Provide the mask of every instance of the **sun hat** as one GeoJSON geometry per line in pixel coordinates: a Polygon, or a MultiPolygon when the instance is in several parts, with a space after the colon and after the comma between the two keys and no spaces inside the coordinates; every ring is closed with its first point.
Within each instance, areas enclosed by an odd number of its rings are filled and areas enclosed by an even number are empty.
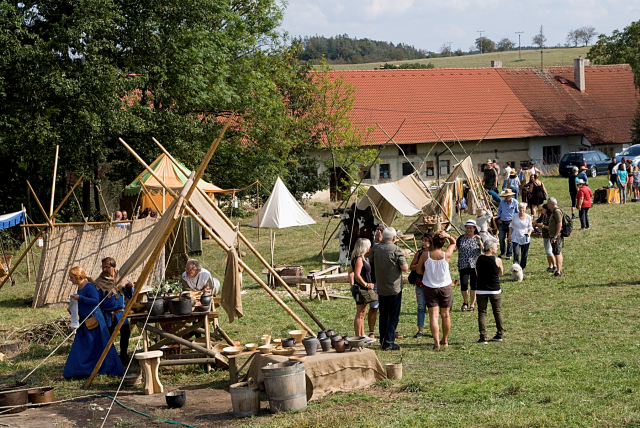
{"type": "Polygon", "coordinates": [[[515,176],[517,175],[517,171],[516,173],[515,169],[513,169],[511,170],[509,175],[511,176],[515,176]]]}
{"type": "Polygon", "coordinates": [[[506,189],[506,190],[499,194],[501,195],[498,196],[503,197],[509,196],[513,196],[516,194],[509,188],[506,189]]]}
{"type": "Polygon", "coordinates": [[[490,159],[487,159],[486,163],[490,163],[490,164],[494,162],[490,159]]]}
{"type": "Polygon", "coordinates": [[[587,170],[587,167],[583,165],[580,167],[581,172],[583,170],[587,170]]]}
{"type": "Polygon", "coordinates": [[[582,179],[578,179],[576,183],[578,185],[584,185],[585,183],[586,182],[582,179]]]}
{"type": "Polygon", "coordinates": [[[477,226],[477,224],[475,220],[470,219],[465,223],[465,227],[468,226],[478,227],[477,226]]]}

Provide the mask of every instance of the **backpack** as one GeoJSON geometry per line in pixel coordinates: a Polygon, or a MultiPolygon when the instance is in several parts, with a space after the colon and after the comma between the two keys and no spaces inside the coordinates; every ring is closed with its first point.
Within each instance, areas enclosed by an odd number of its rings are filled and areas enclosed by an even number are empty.
{"type": "Polygon", "coordinates": [[[561,211],[563,215],[563,221],[561,231],[561,236],[564,237],[569,237],[573,229],[573,223],[572,218],[561,210],[561,211]]]}

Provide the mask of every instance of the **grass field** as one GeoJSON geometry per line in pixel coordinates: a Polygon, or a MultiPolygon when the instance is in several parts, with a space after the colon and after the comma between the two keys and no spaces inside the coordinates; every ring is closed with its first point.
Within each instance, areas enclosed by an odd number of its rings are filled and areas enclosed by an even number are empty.
{"type": "MultiPolygon", "coordinates": [[[[405,61],[399,61],[399,63],[422,63],[426,64],[430,62],[437,68],[467,68],[490,67],[492,60],[501,60],[503,67],[540,67],[541,59],[541,53],[537,50],[524,50],[520,53],[523,58],[519,59],[518,51],[498,52],[489,53],[456,57],[457,56],[405,61]]],[[[561,48],[545,49],[544,54],[544,66],[573,66],[573,59],[582,54],[585,59],[590,47],[579,47],[577,48],[561,48]]],[[[331,66],[331,70],[372,70],[381,66],[379,61],[375,63],[336,65],[331,66]]],[[[394,64],[394,62],[389,62],[389,64],[394,64]]]]}
{"type": "MultiPolygon", "coordinates": [[[[416,330],[416,304],[412,286],[405,287],[399,330],[406,338],[399,341],[401,352],[381,352],[379,346],[373,347],[382,363],[397,362],[403,357],[404,375],[402,380],[378,382],[374,387],[354,393],[338,393],[310,403],[306,411],[296,415],[261,416],[235,422],[240,426],[263,427],[351,427],[372,426],[414,427],[418,426],[481,427],[640,427],[640,335],[640,273],[635,245],[640,237],[638,223],[640,204],[631,203],[624,205],[596,205],[591,211],[592,229],[579,231],[579,222],[565,245],[565,278],[555,279],[543,271],[547,268],[541,240],[533,239],[524,282],[518,283],[505,276],[502,282],[505,341],[484,346],[473,344],[478,338],[476,313],[460,312],[461,295],[455,291],[449,349],[431,351],[431,338],[411,339],[416,330]]],[[[247,293],[243,298],[245,317],[229,325],[223,312],[220,323],[232,337],[245,343],[254,342],[265,332],[281,337],[297,326],[283,310],[245,275],[247,293]]],[[[326,224],[321,212],[329,211],[329,205],[307,207],[318,225],[278,231],[276,238],[276,263],[303,264],[305,272],[320,265],[313,257],[318,253],[326,224]]],[[[21,302],[33,293],[33,283],[20,282],[15,286],[6,285],[0,292],[0,329],[3,335],[24,324],[65,314],[64,309],[30,309],[21,302]]],[[[355,309],[352,301],[340,299],[322,303],[316,300],[307,304],[326,325],[344,334],[352,332],[355,309]]],[[[206,375],[198,367],[162,368],[160,377],[165,385],[208,385],[212,388],[228,387],[228,373],[224,371],[206,375]]],[[[62,370],[70,346],[65,345],[31,377],[34,383],[56,385],[57,395],[69,397],[82,394],[80,381],[60,382],[54,379],[62,370]]],[[[32,368],[54,348],[53,344],[46,347],[34,346],[11,361],[0,363],[0,383],[13,380],[32,368]]],[[[562,208],[569,206],[566,178],[543,177],[550,195],[558,197],[562,208]]],[[[204,265],[219,275],[223,273],[222,255],[208,240],[205,244],[204,265]]],[[[268,231],[264,230],[259,243],[255,229],[243,229],[264,255],[269,253],[268,231]]],[[[93,390],[115,388],[115,379],[99,377],[93,390]]],[[[283,299],[312,327],[312,322],[289,296],[283,299]]],[[[401,218],[393,225],[402,230],[409,225],[413,218],[401,218]]],[[[262,269],[252,255],[245,259],[257,272],[262,269]]],[[[326,258],[336,259],[338,247],[332,243],[326,258]]],[[[605,177],[591,180],[593,190],[605,184],[605,177]]],[[[457,277],[456,255],[451,263],[452,277],[457,277]]],[[[494,323],[488,315],[488,332],[493,334],[494,323]]]]}

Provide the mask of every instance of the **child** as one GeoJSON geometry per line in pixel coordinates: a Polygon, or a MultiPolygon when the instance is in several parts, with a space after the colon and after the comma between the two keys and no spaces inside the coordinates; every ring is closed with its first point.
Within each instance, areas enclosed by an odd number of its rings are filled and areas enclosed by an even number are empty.
{"type": "Polygon", "coordinates": [[[628,197],[632,197],[634,192],[633,185],[635,182],[634,176],[633,174],[634,168],[632,165],[632,160],[628,159],[630,160],[627,160],[627,169],[629,172],[629,176],[628,180],[627,189],[628,197]]]}
{"type": "Polygon", "coordinates": [[[640,170],[638,166],[635,166],[633,170],[633,181],[634,199],[636,200],[640,199],[640,170]]]}

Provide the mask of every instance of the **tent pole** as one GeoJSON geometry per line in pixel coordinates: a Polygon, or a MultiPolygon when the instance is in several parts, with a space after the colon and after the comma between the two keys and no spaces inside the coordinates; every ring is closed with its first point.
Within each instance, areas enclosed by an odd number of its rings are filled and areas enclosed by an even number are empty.
{"type": "MultiPolygon", "coordinates": [[[[30,250],[37,240],[45,230],[47,226],[46,225],[39,229],[38,233],[28,247],[20,257],[9,273],[10,276],[15,270],[26,255],[28,255],[28,251],[30,250]]],[[[84,176],[82,175],[74,185],[69,193],[65,197],[53,212],[51,217],[48,218],[49,222],[53,218],[61,208],[73,191],[81,181],[84,176]]],[[[0,284],[0,289],[1,289],[9,276],[7,276],[0,284]]]]}
{"type": "MultiPolygon", "coordinates": [[[[278,280],[279,282],[302,308],[322,330],[327,330],[322,323],[313,313],[300,299],[297,295],[272,267],[273,263],[269,264],[242,233],[238,229],[238,236],[268,270],[274,278],[278,280]]],[[[228,225],[230,228],[236,228],[230,220],[208,195],[199,187],[197,189],[204,198],[209,204],[228,225]]],[[[154,141],[165,154],[177,167],[181,169],[184,174],[185,170],[183,168],[172,156],[155,138],[154,141]]]]}
{"type": "Polygon", "coordinates": [[[257,202],[258,220],[258,241],[260,241],[260,209],[259,190],[259,183],[258,181],[256,186],[257,198],[257,202]]]}
{"type": "Polygon", "coordinates": [[[156,210],[161,218],[162,214],[157,205],[153,199],[150,193],[144,184],[144,183],[141,182],[142,189],[146,196],[150,199],[152,204],[156,210]]]}
{"type": "MultiPolygon", "coordinates": [[[[315,337],[315,333],[279,298],[250,267],[246,265],[242,259],[239,259],[240,266],[246,270],[252,278],[260,284],[297,323],[315,337]]],[[[285,288],[317,324],[325,331],[325,328],[310,310],[300,301],[299,297],[295,294],[275,271],[238,230],[237,234],[243,241],[268,269],[281,283],[285,288]]],[[[186,206],[186,210],[194,219],[216,242],[224,250],[228,252],[229,248],[205,222],[198,216],[193,211],[189,206],[186,206]]],[[[175,197],[175,192],[169,188],[133,150],[120,138],[121,142],[132,154],[154,177],[171,195],[175,197]]],[[[203,190],[196,186],[198,190],[219,215],[224,219],[231,228],[236,228],[231,222],[210,199],[203,190]]],[[[167,155],[171,160],[172,158],[168,153],[167,155]]],[[[179,164],[173,160],[176,165],[179,164]]]]}
{"type": "MultiPolygon", "coordinates": [[[[28,255],[27,255],[26,259],[27,267],[27,277],[28,281],[31,281],[31,274],[30,263],[28,255]]],[[[23,231],[23,237],[25,244],[25,249],[28,245],[27,234],[26,235],[27,229],[23,227],[22,233],[23,231]]],[[[22,211],[25,212],[24,206],[25,205],[21,204],[22,211]]],[[[26,215],[25,217],[25,223],[26,221],[26,215]]]]}
{"type": "Polygon", "coordinates": [[[27,179],[27,184],[35,199],[39,208],[47,221],[47,223],[50,227],[54,227],[50,219],[48,218],[52,215],[51,214],[47,215],[47,214],[38,198],[28,180],[27,179]]]}
{"type": "MultiPolygon", "coordinates": [[[[51,217],[53,213],[54,201],[55,193],[55,189],[57,170],[58,163],[59,147],[60,146],[56,145],[56,150],[54,166],[52,185],[52,188],[50,206],[49,217],[51,217]]],[[[46,214],[45,217],[47,217],[46,214]]]]}

